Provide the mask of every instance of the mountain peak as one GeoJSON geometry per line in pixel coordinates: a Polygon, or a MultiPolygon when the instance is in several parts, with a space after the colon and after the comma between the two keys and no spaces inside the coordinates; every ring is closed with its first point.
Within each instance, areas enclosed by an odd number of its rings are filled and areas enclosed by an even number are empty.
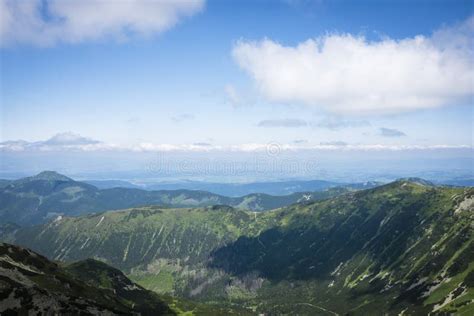
{"type": "Polygon", "coordinates": [[[409,182],[415,184],[426,186],[435,186],[435,184],[427,180],[421,178],[415,177],[410,177],[406,178],[401,178],[396,181],[397,182],[409,182]]]}
{"type": "Polygon", "coordinates": [[[32,177],[29,178],[32,180],[39,180],[58,181],[74,181],[70,178],[65,176],[54,171],[43,171],[38,174],[32,177]]]}
{"type": "MultiPolygon", "coordinates": [[[[436,185],[429,181],[420,178],[414,177],[409,177],[407,178],[400,178],[392,182],[388,183],[384,185],[378,186],[373,189],[374,190],[381,192],[396,190],[402,189],[419,190],[423,191],[431,189],[436,187],[436,185]]],[[[363,190],[359,192],[365,192],[363,190]]],[[[369,192],[370,190],[365,191],[369,192]]]]}

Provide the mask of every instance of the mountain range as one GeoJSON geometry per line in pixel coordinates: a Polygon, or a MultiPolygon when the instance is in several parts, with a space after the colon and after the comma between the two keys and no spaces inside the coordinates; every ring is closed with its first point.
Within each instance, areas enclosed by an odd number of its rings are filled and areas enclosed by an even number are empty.
{"type": "Polygon", "coordinates": [[[346,183],[322,180],[293,180],[239,183],[222,183],[193,181],[189,180],[172,182],[142,183],[138,185],[122,180],[86,180],[85,182],[103,189],[121,187],[139,188],[149,190],[175,190],[179,189],[205,191],[220,195],[232,197],[238,197],[258,193],[262,193],[274,196],[287,195],[299,192],[307,192],[322,191],[337,187],[342,187],[355,190],[368,188],[382,184],[382,182],[372,181],[357,183],[346,183]]]}
{"type": "Polygon", "coordinates": [[[267,194],[255,193],[239,197],[229,197],[203,191],[193,190],[169,190],[153,191],[131,188],[121,188],[99,189],[93,185],[77,181],[52,171],[45,171],[35,176],[4,182],[0,189],[0,223],[11,222],[20,225],[32,225],[45,222],[58,216],[75,216],[110,210],[151,205],[158,205],[168,207],[194,207],[216,205],[228,205],[236,208],[257,211],[263,211],[277,208],[300,202],[317,200],[331,197],[364,187],[373,187],[377,183],[356,184],[339,187],[321,187],[321,191],[309,192],[301,192],[280,196],[272,196],[267,194]]]}
{"type": "Polygon", "coordinates": [[[5,241],[28,247],[54,260],[69,262],[93,258],[121,270],[134,282],[159,294],[197,301],[206,306],[218,305],[222,308],[246,308],[241,312],[273,314],[328,315],[408,315],[445,314],[470,315],[474,314],[474,188],[439,187],[418,179],[405,179],[370,189],[349,192],[321,200],[294,204],[261,213],[220,205],[192,208],[168,208],[157,206],[135,207],[128,209],[74,217],[60,217],[42,225],[22,228],[11,226],[2,230],[1,238],[5,241]]]}

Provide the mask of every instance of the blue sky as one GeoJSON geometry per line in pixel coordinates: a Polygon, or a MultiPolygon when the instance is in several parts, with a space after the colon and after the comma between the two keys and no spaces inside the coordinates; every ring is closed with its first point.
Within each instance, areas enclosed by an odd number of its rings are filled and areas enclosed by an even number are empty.
{"type": "MultiPolygon", "coordinates": [[[[1,141],[24,140],[30,143],[44,141],[58,134],[64,143],[81,137],[119,148],[159,148],[164,144],[185,148],[239,148],[247,144],[277,143],[283,147],[340,146],[400,146],[435,146],[472,147],[473,97],[472,33],[474,8],[471,1],[247,1],[183,1],[172,21],[166,23],[167,15],[159,11],[128,16],[120,12],[105,22],[87,25],[74,22],[90,13],[61,5],[61,0],[29,1],[38,12],[22,17],[31,24],[7,23],[2,26],[0,55],[1,69],[1,141]],[[412,71],[414,61],[428,59],[435,54],[441,54],[441,62],[427,63],[412,71]],[[152,20],[164,19],[166,25],[141,23],[151,16],[152,20]],[[352,58],[357,60],[342,70],[337,65],[352,58]],[[462,48],[448,49],[459,35],[462,48]],[[417,35],[424,37],[423,43],[416,42],[417,35]],[[448,36],[433,36],[437,32],[448,36]]],[[[21,10],[9,0],[0,0],[6,13],[21,10]]]]}

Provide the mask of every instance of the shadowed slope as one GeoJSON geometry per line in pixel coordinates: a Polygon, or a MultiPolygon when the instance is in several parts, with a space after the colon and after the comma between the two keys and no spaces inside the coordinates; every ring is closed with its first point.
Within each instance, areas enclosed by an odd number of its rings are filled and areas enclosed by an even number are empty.
{"type": "Polygon", "coordinates": [[[158,298],[155,294],[144,289],[131,282],[119,271],[104,264],[91,261],[76,263],[66,269],[31,251],[20,247],[2,243],[0,247],[0,313],[7,315],[30,313],[34,311],[44,314],[111,315],[119,314],[128,315],[132,314],[151,315],[170,315],[174,314],[163,301],[158,298]],[[100,278],[102,285],[89,281],[95,276],[100,278]]]}

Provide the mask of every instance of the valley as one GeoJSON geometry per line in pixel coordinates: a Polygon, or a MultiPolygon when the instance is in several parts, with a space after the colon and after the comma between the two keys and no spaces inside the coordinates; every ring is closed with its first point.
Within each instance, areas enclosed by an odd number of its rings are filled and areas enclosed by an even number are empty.
{"type": "Polygon", "coordinates": [[[226,206],[212,206],[176,209],[151,206],[72,217],[60,217],[44,225],[4,230],[2,240],[28,247],[52,259],[70,262],[92,258],[106,263],[125,272],[129,278],[156,293],[189,299],[212,306],[243,307],[250,313],[281,314],[295,313],[328,315],[333,314],[377,315],[381,311],[393,315],[399,314],[456,313],[467,316],[473,311],[474,241],[473,231],[474,213],[474,192],[472,188],[437,187],[415,179],[398,181],[371,189],[352,192],[319,201],[300,203],[261,213],[248,211],[226,206]]]}

